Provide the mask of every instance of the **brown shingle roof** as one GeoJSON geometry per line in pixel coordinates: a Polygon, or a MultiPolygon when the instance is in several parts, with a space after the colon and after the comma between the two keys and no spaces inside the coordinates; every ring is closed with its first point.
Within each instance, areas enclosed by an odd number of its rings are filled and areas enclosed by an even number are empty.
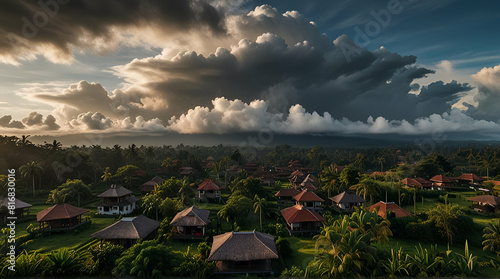
{"type": "Polygon", "coordinates": [[[281,211],[282,216],[284,217],[287,223],[313,222],[325,222],[326,220],[319,214],[315,211],[305,208],[301,205],[294,205],[296,206],[289,207],[282,210],[281,211]]]}
{"type": "Polygon", "coordinates": [[[220,235],[214,236],[211,251],[208,259],[211,261],[248,261],[253,260],[274,259],[278,259],[278,254],[274,240],[274,236],[259,232],[254,231],[252,232],[230,232],[220,235]]]}
{"type": "Polygon", "coordinates": [[[378,215],[382,217],[383,218],[387,218],[387,211],[392,211],[394,212],[396,217],[402,217],[409,216],[412,214],[411,213],[405,210],[398,205],[393,202],[390,202],[386,203],[382,201],[379,202],[367,208],[371,212],[373,212],[377,207],[378,211],[378,215]]]}
{"type": "Polygon", "coordinates": [[[432,185],[432,183],[422,178],[406,178],[401,181],[401,182],[406,185],[414,186],[431,187],[432,185]]]}
{"type": "Polygon", "coordinates": [[[323,202],[324,200],[318,196],[313,192],[310,192],[305,190],[300,193],[294,196],[293,199],[300,202],[312,202],[314,201],[323,202]]]}
{"type": "Polygon", "coordinates": [[[160,226],[160,221],[156,221],[141,215],[141,216],[129,218],[123,218],[119,221],[91,235],[91,237],[99,239],[141,239],[145,238],[160,226]]]}
{"type": "Polygon", "coordinates": [[[113,184],[110,188],[104,192],[98,195],[97,197],[101,198],[116,197],[120,197],[128,195],[132,193],[133,192],[127,189],[122,186],[117,185],[113,184]]]}
{"type": "Polygon", "coordinates": [[[195,206],[191,207],[183,210],[177,213],[173,219],[170,224],[174,226],[205,226],[210,222],[208,216],[209,218],[210,210],[201,209],[195,206]]]}
{"type": "Polygon", "coordinates": [[[333,197],[328,198],[330,199],[336,203],[364,203],[365,201],[363,198],[356,194],[350,191],[345,191],[333,197]]]}
{"type": "MultiPolygon", "coordinates": [[[[32,205],[22,201],[16,198],[14,202],[15,208],[18,209],[27,208],[32,207],[32,205]]],[[[7,197],[3,197],[5,198],[0,198],[0,208],[4,206],[7,207],[9,202],[7,197]]]]}
{"type": "Polygon", "coordinates": [[[90,211],[89,210],[80,208],[67,204],[58,204],[43,210],[37,213],[37,222],[46,221],[64,219],[69,219],[83,214],[90,211]]]}
{"type": "Polygon", "coordinates": [[[481,196],[477,196],[468,198],[468,200],[478,202],[485,203],[493,206],[497,206],[500,205],[500,197],[496,196],[488,195],[479,195],[481,196]]]}
{"type": "Polygon", "coordinates": [[[199,184],[198,189],[199,190],[207,191],[210,190],[221,190],[219,186],[216,185],[212,179],[206,179],[201,183],[199,184]]]}
{"type": "Polygon", "coordinates": [[[291,197],[295,196],[301,192],[295,189],[291,188],[287,189],[281,189],[274,195],[277,197],[291,197]]]}

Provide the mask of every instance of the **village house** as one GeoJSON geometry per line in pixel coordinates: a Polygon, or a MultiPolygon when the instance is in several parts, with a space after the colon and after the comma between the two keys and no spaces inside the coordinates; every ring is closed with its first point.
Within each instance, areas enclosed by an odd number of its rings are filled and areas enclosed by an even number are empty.
{"type": "Polygon", "coordinates": [[[448,177],[443,175],[436,175],[430,179],[433,185],[433,189],[442,190],[448,188],[454,187],[456,186],[453,180],[448,177]]]}
{"type": "Polygon", "coordinates": [[[459,186],[468,187],[472,187],[481,186],[482,182],[486,180],[482,178],[477,176],[477,175],[471,173],[469,174],[463,174],[455,179],[458,181],[459,186]]]}
{"type": "Polygon", "coordinates": [[[404,217],[412,215],[411,213],[400,207],[400,206],[393,202],[387,202],[379,201],[379,202],[369,207],[368,206],[368,211],[372,212],[376,209],[377,209],[378,215],[385,219],[387,219],[387,217],[391,217],[392,214],[395,214],[392,216],[397,218],[401,217],[404,217]]]}
{"type": "Polygon", "coordinates": [[[262,273],[272,273],[272,260],[279,258],[274,240],[274,236],[256,231],[249,232],[230,232],[220,235],[214,236],[213,241],[208,261],[216,261],[215,274],[262,273]]]}
{"type": "Polygon", "coordinates": [[[478,195],[480,196],[470,197],[469,196],[468,200],[472,201],[473,205],[470,207],[474,209],[474,210],[479,212],[494,213],[498,212],[500,209],[500,197],[496,196],[488,195],[478,195]]]}
{"type": "Polygon", "coordinates": [[[147,240],[153,240],[156,236],[157,230],[160,225],[160,222],[141,215],[136,217],[126,217],[103,229],[91,235],[92,238],[101,239],[101,243],[107,242],[125,247],[123,248],[128,248],[132,246],[140,239],[147,240]]]}
{"type": "Polygon", "coordinates": [[[63,203],[65,204],[58,204],[43,210],[37,213],[37,220],[39,224],[40,229],[45,231],[62,230],[71,230],[87,222],[88,222],[88,218],[82,218],[82,215],[90,211],[89,210],[76,207],[69,204],[63,203]]]}
{"type": "Polygon", "coordinates": [[[97,204],[98,214],[103,215],[124,215],[132,213],[136,207],[136,203],[139,199],[131,195],[133,192],[121,186],[113,184],[109,189],[102,193],[96,197],[103,198],[101,202],[97,204]]]}
{"type": "MultiPolygon", "coordinates": [[[[29,215],[29,209],[33,206],[30,204],[22,201],[16,198],[15,197],[14,204],[14,215],[17,219],[21,219],[24,217],[29,215]]],[[[8,214],[9,202],[8,197],[3,197],[5,198],[0,198],[0,209],[5,206],[5,212],[1,211],[0,219],[2,223],[7,223],[7,216],[13,216],[10,214],[8,214]]]]}
{"type": "Polygon", "coordinates": [[[318,196],[313,192],[310,192],[306,190],[303,190],[303,191],[293,197],[293,198],[296,202],[296,204],[304,206],[305,208],[317,211],[322,211],[323,209],[321,206],[324,201],[323,199],[318,196]]]}
{"type": "Polygon", "coordinates": [[[301,183],[300,185],[303,190],[314,191],[318,189],[319,185],[317,178],[313,175],[312,174],[308,174],[301,183]]]}
{"type": "Polygon", "coordinates": [[[179,174],[183,176],[194,176],[198,174],[198,170],[195,169],[191,167],[182,167],[180,168],[179,169],[179,174]]]}
{"type": "Polygon", "coordinates": [[[294,202],[294,201],[293,197],[301,193],[302,192],[293,188],[287,188],[285,189],[281,189],[275,194],[275,198],[276,196],[280,202],[294,202]]]}
{"type": "Polygon", "coordinates": [[[190,238],[195,237],[204,237],[208,232],[207,227],[210,222],[209,218],[210,210],[201,209],[195,206],[192,206],[177,213],[173,219],[170,224],[174,227],[173,237],[177,237],[181,238],[188,237],[190,238]]]}
{"type": "Polygon", "coordinates": [[[345,212],[352,212],[354,211],[354,207],[358,207],[362,206],[366,202],[363,198],[356,194],[352,191],[345,191],[333,197],[328,198],[332,201],[332,205],[337,208],[345,212]]]}
{"type": "Polygon", "coordinates": [[[292,233],[319,233],[322,223],[326,221],[320,214],[313,210],[310,210],[301,205],[294,205],[294,206],[283,209],[281,213],[285,220],[287,225],[288,230],[292,233]]]}
{"type": "Polygon", "coordinates": [[[405,185],[406,188],[410,188],[427,189],[432,189],[433,184],[429,181],[419,177],[415,177],[417,178],[406,178],[401,181],[401,183],[405,185]]]}
{"type": "Polygon", "coordinates": [[[145,192],[149,192],[153,191],[155,186],[157,185],[161,185],[165,180],[158,176],[155,176],[150,180],[146,182],[140,186],[141,191],[145,192]]]}
{"type": "Polygon", "coordinates": [[[221,195],[221,188],[217,185],[215,183],[212,179],[205,179],[205,180],[201,182],[198,186],[198,198],[201,199],[220,199],[221,195]]]}

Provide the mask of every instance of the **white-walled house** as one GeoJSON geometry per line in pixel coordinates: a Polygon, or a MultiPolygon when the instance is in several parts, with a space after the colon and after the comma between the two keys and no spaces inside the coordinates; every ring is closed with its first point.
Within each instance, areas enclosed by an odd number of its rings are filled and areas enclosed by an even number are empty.
{"type": "Polygon", "coordinates": [[[108,190],[98,195],[99,198],[102,198],[102,202],[97,205],[98,214],[103,215],[124,215],[132,213],[136,207],[137,198],[131,195],[133,192],[121,186],[113,184],[108,190]]]}

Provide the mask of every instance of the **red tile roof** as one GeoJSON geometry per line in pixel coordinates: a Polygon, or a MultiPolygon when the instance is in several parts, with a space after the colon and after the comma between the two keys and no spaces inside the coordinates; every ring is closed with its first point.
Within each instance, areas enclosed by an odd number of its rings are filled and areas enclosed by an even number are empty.
{"type": "Polygon", "coordinates": [[[436,175],[429,180],[433,182],[452,183],[452,181],[447,177],[443,175],[436,175]]]}
{"type": "Polygon", "coordinates": [[[206,179],[201,183],[199,184],[198,189],[199,190],[207,191],[212,190],[220,190],[220,187],[216,185],[212,179],[206,179]]]}
{"type": "Polygon", "coordinates": [[[314,211],[303,207],[302,205],[294,205],[296,206],[289,207],[282,210],[281,209],[281,213],[285,219],[287,223],[313,222],[324,222],[326,221],[321,215],[314,211]]]}
{"type": "Polygon", "coordinates": [[[382,201],[381,201],[367,208],[371,212],[373,212],[376,207],[378,210],[378,215],[382,217],[383,218],[387,218],[387,211],[392,211],[394,212],[396,217],[402,217],[409,216],[412,214],[411,213],[405,210],[398,205],[393,202],[390,202],[386,203],[382,201]]]}
{"type": "Polygon", "coordinates": [[[481,178],[474,174],[462,174],[462,175],[457,178],[457,179],[461,180],[476,181],[481,181],[485,180],[481,178]]]}
{"type": "Polygon", "coordinates": [[[63,219],[69,219],[83,214],[90,211],[89,210],[80,208],[67,204],[58,204],[43,210],[37,213],[37,222],[63,219]]]}
{"type": "Polygon", "coordinates": [[[401,182],[406,185],[414,186],[431,187],[432,185],[432,183],[422,178],[406,178],[401,181],[401,182]]]}
{"type": "Polygon", "coordinates": [[[278,191],[275,195],[277,197],[293,197],[301,193],[301,192],[295,189],[291,188],[289,189],[282,189],[278,191]]]}
{"type": "Polygon", "coordinates": [[[323,202],[324,200],[318,196],[313,192],[310,192],[305,190],[294,196],[293,197],[296,201],[303,202],[312,202],[314,201],[323,202]]]}

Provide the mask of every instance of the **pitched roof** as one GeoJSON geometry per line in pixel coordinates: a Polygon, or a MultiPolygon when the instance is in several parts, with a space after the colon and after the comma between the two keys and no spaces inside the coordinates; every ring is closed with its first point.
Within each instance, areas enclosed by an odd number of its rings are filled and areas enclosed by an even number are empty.
{"type": "Polygon", "coordinates": [[[379,201],[379,202],[367,208],[371,212],[373,212],[376,207],[378,210],[378,215],[382,217],[383,218],[387,218],[387,211],[392,211],[394,212],[396,217],[402,217],[409,216],[412,214],[411,213],[402,208],[398,205],[393,202],[390,202],[386,203],[382,201],[379,201]]]}
{"type": "Polygon", "coordinates": [[[43,210],[37,213],[37,222],[63,219],[67,219],[75,217],[85,213],[90,211],[89,210],[76,207],[65,203],[66,204],[58,204],[43,210]]]}
{"type": "Polygon", "coordinates": [[[401,182],[406,185],[415,186],[432,186],[432,184],[431,182],[426,180],[422,178],[406,178],[401,181],[401,182]]]}
{"type": "Polygon", "coordinates": [[[315,211],[305,208],[301,205],[294,205],[294,206],[286,208],[282,210],[281,211],[282,216],[284,217],[287,223],[313,222],[325,222],[326,220],[319,214],[315,211]]]}
{"type": "Polygon", "coordinates": [[[96,196],[100,198],[115,197],[120,197],[128,195],[132,193],[133,192],[123,187],[118,185],[112,184],[109,189],[102,193],[96,196]]]}
{"type": "Polygon", "coordinates": [[[430,179],[430,181],[435,182],[452,183],[452,181],[447,177],[443,175],[436,175],[430,179]]]}
{"type": "Polygon", "coordinates": [[[462,175],[457,178],[457,179],[461,180],[476,181],[483,181],[484,179],[477,176],[478,175],[472,174],[462,174],[462,175]]]}
{"type": "Polygon", "coordinates": [[[206,179],[198,185],[198,190],[208,191],[209,190],[221,190],[219,186],[216,185],[212,179],[206,179]]]}
{"type": "Polygon", "coordinates": [[[158,184],[158,185],[163,183],[165,180],[162,178],[158,176],[156,176],[154,177],[150,180],[141,185],[142,186],[154,186],[158,184]]]}
{"type": "Polygon", "coordinates": [[[500,197],[496,196],[488,195],[479,195],[481,196],[477,196],[468,198],[468,200],[473,201],[484,203],[494,206],[496,206],[500,205],[500,197]]]}
{"type": "Polygon", "coordinates": [[[274,195],[277,197],[291,197],[295,196],[301,192],[293,188],[289,188],[285,189],[281,189],[274,195]]]}
{"type": "Polygon", "coordinates": [[[349,191],[345,191],[333,197],[328,198],[330,199],[336,203],[365,203],[365,200],[361,197],[353,192],[349,191]]]}
{"type": "Polygon", "coordinates": [[[210,212],[209,210],[201,209],[195,206],[190,207],[185,209],[177,213],[173,219],[170,224],[174,226],[203,226],[207,225],[210,221],[208,217],[209,217],[210,212]]]}
{"type": "MultiPolygon", "coordinates": [[[[14,204],[16,209],[19,209],[32,207],[32,205],[28,203],[22,201],[16,198],[15,199],[14,204]]],[[[7,207],[9,202],[7,197],[3,197],[5,198],[0,198],[0,208],[4,206],[7,207]]]]}
{"type": "Polygon", "coordinates": [[[306,202],[310,202],[314,201],[323,202],[324,200],[318,196],[313,192],[310,192],[306,190],[305,190],[294,196],[292,197],[297,201],[302,202],[302,201],[306,202]]]}
{"type": "Polygon", "coordinates": [[[128,218],[123,218],[117,222],[91,235],[91,237],[99,239],[142,239],[146,237],[150,234],[160,226],[160,222],[146,217],[142,214],[141,216],[128,218]]]}
{"type": "Polygon", "coordinates": [[[214,236],[211,251],[208,259],[211,261],[244,261],[270,259],[278,259],[278,254],[274,240],[274,236],[256,231],[251,232],[230,232],[220,235],[214,236]]]}

